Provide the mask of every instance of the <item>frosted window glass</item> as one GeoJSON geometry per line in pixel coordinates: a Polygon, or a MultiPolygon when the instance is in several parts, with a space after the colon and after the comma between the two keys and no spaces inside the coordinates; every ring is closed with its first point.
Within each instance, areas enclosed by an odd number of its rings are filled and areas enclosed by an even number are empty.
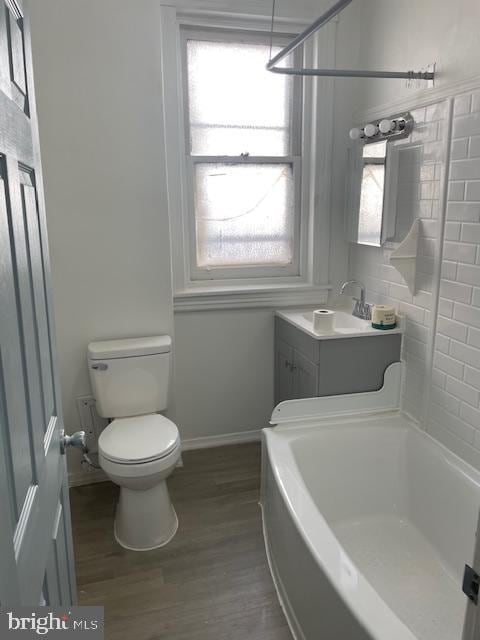
{"type": "Polygon", "coordinates": [[[293,257],[293,221],[294,191],[292,166],[287,164],[201,164],[195,164],[196,178],[196,201],[195,205],[197,250],[197,266],[205,268],[216,266],[250,266],[255,265],[270,266],[291,264],[293,257]]]}
{"type": "Polygon", "coordinates": [[[383,208],[385,171],[385,166],[381,164],[366,164],[363,169],[360,203],[358,234],[358,243],[365,244],[380,246],[381,241],[382,218],[383,208]]]}
{"type": "MultiPolygon", "coordinates": [[[[268,72],[265,67],[269,57],[269,46],[259,44],[229,43],[188,40],[187,52],[191,149],[192,155],[219,155],[238,156],[243,153],[264,156],[284,156],[290,153],[290,119],[293,83],[292,78],[268,72]]],[[[279,51],[278,47],[273,49],[274,54],[279,51]]]]}

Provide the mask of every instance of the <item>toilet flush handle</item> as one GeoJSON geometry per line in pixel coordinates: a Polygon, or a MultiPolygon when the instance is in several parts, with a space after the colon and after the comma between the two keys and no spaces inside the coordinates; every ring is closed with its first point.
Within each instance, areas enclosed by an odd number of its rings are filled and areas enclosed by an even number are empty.
{"type": "Polygon", "coordinates": [[[91,367],[92,369],[97,370],[104,371],[108,369],[108,365],[105,363],[94,363],[96,364],[92,364],[91,367]]]}

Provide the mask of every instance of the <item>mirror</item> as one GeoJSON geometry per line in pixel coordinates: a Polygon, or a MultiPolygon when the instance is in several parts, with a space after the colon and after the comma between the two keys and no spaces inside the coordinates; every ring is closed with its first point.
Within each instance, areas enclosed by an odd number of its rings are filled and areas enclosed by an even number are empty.
{"type": "Polygon", "coordinates": [[[388,223],[386,212],[391,197],[389,194],[395,177],[390,168],[391,145],[385,140],[379,142],[363,144],[358,143],[349,149],[347,196],[347,205],[346,217],[348,225],[347,232],[348,238],[351,242],[373,246],[381,246],[385,241],[392,225],[388,223]]]}
{"type": "Polygon", "coordinates": [[[422,182],[434,180],[434,166],[431,162],[426,166],[425,161],[424,146],[421,142],[393,144],[389,150],[388,161],[389,167],[387,180],[389,184],[386,203],[386,216],[389,221],[389,225],[386,234],[386,240],[395,243],[401,242],[405,239],[416,219],[421,215],[422,205],[427,204],[430,197],[429,193],[422,190],[422,182]]]}
{"type": "Polygon", "coordinates": [[[346,214],[346,227],[347,239],[353,243],[379,247],[387,243],[397,244],[403,242],[419,215],[422,204],[421,175],[425,159],[423,146],[420,142],[390,141],[382,141],[368,144],[356,143],[349,150],[347,181],[346,214]]]}

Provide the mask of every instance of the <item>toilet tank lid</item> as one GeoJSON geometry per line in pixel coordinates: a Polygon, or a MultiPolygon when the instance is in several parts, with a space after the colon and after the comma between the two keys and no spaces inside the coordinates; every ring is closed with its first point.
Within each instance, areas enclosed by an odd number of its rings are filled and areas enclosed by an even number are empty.
{"type": "Polygon", "coordinates": [[[109,359],[160,354],[170,352],[172,342],[171,337],[167,335],[158,336],[139,338],[110,340],[106,341],[92,342],[88,345],[88,355],[91,360],[109,359]]]}

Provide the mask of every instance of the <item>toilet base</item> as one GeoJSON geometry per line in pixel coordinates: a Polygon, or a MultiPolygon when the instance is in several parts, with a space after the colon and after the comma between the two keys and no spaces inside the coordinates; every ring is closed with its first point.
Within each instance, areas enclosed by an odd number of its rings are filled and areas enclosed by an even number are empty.
{"type": "Polygon", "coordinates": [[[115,538],[122,547],[135,551],[148,551],[164,546],[172,540],[178,530],[178,519],[170,499],[167,486],[165,480],[149,489],[139,491],[121,487],[115,516],[114,531],[115,538]]]}

